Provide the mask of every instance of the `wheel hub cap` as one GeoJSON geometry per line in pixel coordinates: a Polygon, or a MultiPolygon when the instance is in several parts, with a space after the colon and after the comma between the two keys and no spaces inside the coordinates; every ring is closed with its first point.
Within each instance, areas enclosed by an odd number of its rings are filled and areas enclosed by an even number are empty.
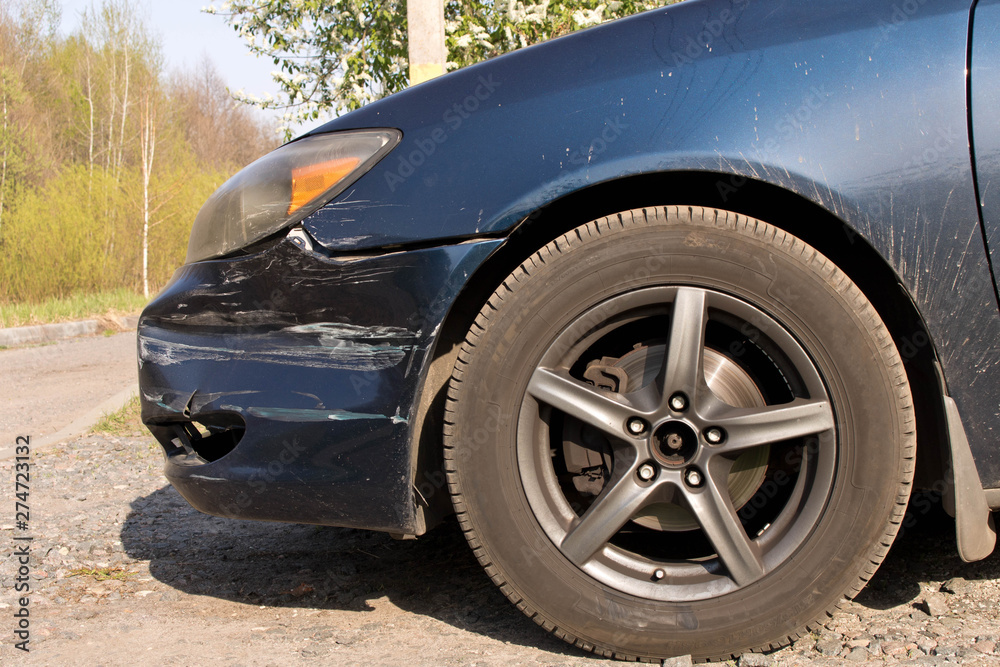
{"type": "Polygon", "coordinates": [[[653,453],[659,463],[666,466],[673,467],[683,466],[692,459],[697,450],[698,444],[698,439],[693,429],[682,421],[671,420],[663,424],[656,429],[653,436],[653,453]]]}

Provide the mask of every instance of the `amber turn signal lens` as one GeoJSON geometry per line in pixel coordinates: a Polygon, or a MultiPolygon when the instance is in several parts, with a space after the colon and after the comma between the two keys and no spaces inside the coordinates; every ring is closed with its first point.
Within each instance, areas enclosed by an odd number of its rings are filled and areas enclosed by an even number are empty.
{"type": "Polygon", "coordinates": [[[292,169],[292,188],[291,199],[287,212],[289,216],[321,195],[354,170],[360,161],[358,157],[346,157],[292,169]]]}
{"type": "Polygon", "coordinates": [[[393,128],[370,128],[307,135],[281,146],[239,171],[216,190],[201,208],[192,226],[186,262],[191,263],[219,257],[248,246],[304,219],[348,188],[397,145],[403,135],[393,128]]]}

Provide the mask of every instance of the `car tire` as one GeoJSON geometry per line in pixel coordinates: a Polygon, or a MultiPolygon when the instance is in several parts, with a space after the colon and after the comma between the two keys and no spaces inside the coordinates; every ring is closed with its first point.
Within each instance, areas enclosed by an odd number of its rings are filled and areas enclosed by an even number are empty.
{"type": "Polygon", "coordinates": [[[501,591],[538,625],[582,649],[608,657],[645,660],[688,654],[697,659],[720,659],[780,647],[811,629],[864,586],[886,554],[905,513],[916,452],[913,408],[903,364],[884,323],[859,288],[827,258],[797,238],[761,221],[726,211],[694,207],[635,209],[589,222],[544,245],[508,276],[481,309],[458,355],[446,402],[444,460],[457,518],[478,560],[501,591]]]}

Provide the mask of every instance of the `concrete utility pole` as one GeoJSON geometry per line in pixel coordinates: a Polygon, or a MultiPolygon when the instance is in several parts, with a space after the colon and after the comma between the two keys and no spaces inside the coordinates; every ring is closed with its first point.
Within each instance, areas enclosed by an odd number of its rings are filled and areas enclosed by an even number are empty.
{"type": "Polygon", "coordinates": [[[438,76],[444,73],[447,59],[447,50],[445,44],[444,15],[444,0],[408,0],[407,7],[409,68],[410,84],[414,85],[438,76]]]}

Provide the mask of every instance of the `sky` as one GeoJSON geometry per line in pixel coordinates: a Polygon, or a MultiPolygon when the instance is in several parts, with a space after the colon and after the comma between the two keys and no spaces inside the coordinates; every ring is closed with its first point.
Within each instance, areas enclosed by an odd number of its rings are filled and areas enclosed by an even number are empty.
{"type": "MultiPolygon", "coordinates": [[[[231,90],[245,89],[249,93],[260,96],[268,92],[276,96],[278,88],[269,75],[277,67],[268,59],[257,58],[250,54],[243,41],[225,21],[224,16],[201,13],[201,8],[209,4],[208,0],[148,0],[135,3],[148,28],[161,44],[166,72],[192,70],[206,57],[212,61],[231,90]]],[[[62,0],[61,33],[69,34],[79,29],[82,12],[92,4],[92,0],[62,0]]],[[[95,6],[100,7],[100,0],[93,0],[95,6]]]]}

